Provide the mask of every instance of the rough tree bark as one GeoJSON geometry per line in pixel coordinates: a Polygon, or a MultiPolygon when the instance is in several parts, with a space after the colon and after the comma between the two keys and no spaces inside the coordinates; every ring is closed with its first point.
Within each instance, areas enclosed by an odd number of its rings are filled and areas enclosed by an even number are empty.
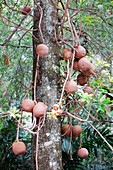
{"type": "MultiPolygon", "coordinates": [[[[45,103],[48,107],[48,110],[52,108],[54,104],[58,102],[58,90],[57,83],[59,75],[58,71],[57,71],[55,66],[60,64],[59,63],[59,59],[58,54],[59,47],[56,45],[54,36],[54,32],[55,26],[54,27],[55,15],[55,10],[51,0],[37,0],[37,3],[40,3],[40,5],[43,11],[43,16],[41,24],[41,28],[43,35],[45,43],[49,48],[49,52],[48,56],[40,58],[39,61],[39,73],[37,83],[37,92],[36,97],[37,95],[37,101],[41,101],[45,103]]],[[[60,118],[51,120],[46,119],[44,127],[41,130],[39,134],[39,141],[38,160],[38,164],[39,170],[60,170],[62,169],[61,138],[61,127],[60,118]]],[[[35,52],[35,51],[37,44],[43,43],[41,35],[39,29],[39,24],[41,13],[41,8],[37,7],[34,13],[34,29],[38,29],[38,31],[34,31],[33,35],[34,34],[36,38],[37,36],[37,41],[33,40],[33,49],[34,53],[33,66],[33,79],[35,76],[36,64],[36,60],[37,56],[35,52]]]]}

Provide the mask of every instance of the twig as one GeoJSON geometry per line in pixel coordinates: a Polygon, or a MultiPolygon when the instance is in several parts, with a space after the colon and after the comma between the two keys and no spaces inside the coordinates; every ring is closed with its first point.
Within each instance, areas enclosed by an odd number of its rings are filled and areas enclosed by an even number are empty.
{"type": "Polygon", "coordinates": [[[44,125],[45,121],[45,114],[44,116],[42,122],[40,117],[39,121],[38,128],[36,135],[36,153],[35,157],[36,165],[36,170],[38,170],[38,145],[39,137],[39,133],[41,129],[44,125]]]}
{"type": "Polygon", "coordinates": [[[62,90],[61,96],[59,102],[59,106],[63,105],[62,104],[62,101],[65,88],[65,86],[68,80],[69,76],[69,65],[70,63],[68,58],[67,65],[67,76],[64,83],[62,90]]]}
{"type": "MultiPolygon", "coordinates": [[[[20,43],[23,38],[29,31],[28,29],[21,37],[19,40],[19,46],[20,44],[20,43]]],[[[30,29],[31,31],[31,28],[34,26],[31,26],[30,29]]]]}
{"type": "Polygon", "coordinates": [[[38,5],[40,4],[35,1],[36,5],[40,10],[40,14],[39,25],[39,29],[42,40],[43,43],[45,43],[42,31],[41,26],[42,19],[43,15],[43,11],[40,5],[38,5]]]}
{"type": "Polygon", "coordinates": [[[10,115],[3,115],[5,116],[0,116],[0,119],[4,118],[10,115]]]}
{"type": "Polygon", "coordinates": [[[36,170],[38,170],[38,146],[39,134],[39,130],[37,130],[36,139],[36,153],[35,158],[36,166],[36,170]]]}
{"type": "Polygon", "coordinates": [[[10,40],[14,34],[15,34],[21,25],[23,21],[27,18],[28,14],[20,21],[20,22],[13,32],[12,32],[11,36],[10,34],[9,36],[3,44],[1,44],[1,46],[5,46],[8,42],[9,40],[10,42],[10,40]]]}
{"type": "MultiPolygon", "coordinates": [[[[9,46],[17,48],[32,48],[32,46],[28,46],[18,45],[18,46],[11,44],[7,44],[7,46],[9,46]]],[[[1,44],[0,43],[0,45],[1,45],[1,44]]]]}
{"type": "Polygon", "coordinates": [[[32,82],[31,82],[29,87],[26,93],[27,94],[25,94],[23,99],[24,99],[28,96],[29,92],[30,90],[31,92],[32,86],[32,82]]]}
{"type": "Polygon", "coordinates": [[[19,127],[20,122],[20,118],[18,121],[17,133],[16,136],[16,141],[19,141],[19,131],[20,125],[19,127]]]}
{"type": "MultiPolygon", "coordinates": [[[[21,10],[14,9],[14,8],[9,6],[6,1],[7,0],[4,0],[4,4],[11,10],[15,12],[22,13],[23,11],[21,10]]],[[[27,14],[33,17],[30,13],[34,10],[32,9],[29,13],[25,12],[24,10],[24,12],[27,16],[27,14]]],[[[26,3],[26,5],[27,5],[27,4],[26,3]]]]}
{"type": "Polygon", "coordinates": [[[89,121],[86,122],[99,134],[99,135],[109,147],[112,151],[113,153],[113,148],[102,135],[89,121]]]}
{"type": "Polygon", "coordinates": [[[32,134],[35,135],[37,134],[37,132],[33,132],[33,131],[26,127],[24,128],[25,127],[20,124],[22,123],[19,123],[19,127],[25,130],[26,130],[32,134]]]}
{"type": "MultiPolygon", "coordinates": [[[[72,24],[71,22],[69,13],[68,8],[66,8],[66,12],[68,20],[69,26],[70,28],[73,41],[73,45],[72,43],[73,47],[74,47],[74,34],[72,24]]],[[[72,58],[71,69],[69,77],[70,80],[72,75],[73,66],[75,55],[75,50],[74,48],[73,53],[72,58]]],[[[67,0],[67,6],[69,6],[69,1],[67,0]]]]}
{"type": "Polygon", "coordinates": [[[87,122],[87,120],[77,117],[76,116],[71,114],[72,113],[67,112],[63,112],[66,114],[79,121],[83,122],[87,122]]]}
{"type": "Polygon", "coordinates": [[[36,67],[35,75],[34,84],[34,100],[36,103],[36,87],[38,74],[39,68],[39,55],[37,56],[36,67]]]}

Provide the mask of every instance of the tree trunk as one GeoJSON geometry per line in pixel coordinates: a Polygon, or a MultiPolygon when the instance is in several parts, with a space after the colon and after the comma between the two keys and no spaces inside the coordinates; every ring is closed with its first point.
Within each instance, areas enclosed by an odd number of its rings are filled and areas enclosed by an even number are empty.
{"type": "MultiPolygon", "coordinates": [[[[56,70],[56,65],[58,66],[59,65],[59,61],[58,52],[59,48],[55,42],[54,33],[55,25],[54,27],[55,15],[55,10],[53,5],[50,0],[41,0],[39,1],[37,0],[37,3],[40,3],[41,8],[39,7],[36,8],[34,14],[34,29],[38,29],[38,31],[34,31],[34,36],[38,38],[36,42],[33,38],[33,49],[34,53],[33,66],[33,81],[34,81],[36,66],[36,60],[37,56],[35,52],[35,51],[37,44],[43,43],[47,45],[49,48],[49,53],[47,56],[43,57],[39,57],[39,70],[38,74],[36,95],[37,101],[40,101],[45,103],[48,107],[48,112],[58,101],[58,89],[57,82],[59,77],[59,73],[57,69],[56,70]],[[41,13],[41,9],[42,7],[43,15],[41,25],[41,29],[40,31],[39,29],[39,25],[41,13]],[[44,43],[42,39],[41,32],[42,30],[42,32],[44,40],[44,43]]],[[[39,133],[39,139],[38,160],[38,164],[39,170],[60,170],[62,169],[61,138],[61,125],[60,118],[56,119],[52,119],[50,120],[46,118],[45,124],[39,133]]]]}

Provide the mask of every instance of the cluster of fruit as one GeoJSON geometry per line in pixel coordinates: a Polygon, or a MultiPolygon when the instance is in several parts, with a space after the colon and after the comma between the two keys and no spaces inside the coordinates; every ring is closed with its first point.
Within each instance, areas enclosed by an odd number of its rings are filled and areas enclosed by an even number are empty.
{"type": "MultiPolygon", "coordinates": [[[[68,124],[64,124],[62,127],[62,135],[65,136],[69,136],[69,138],[72,134],[72,138],[74,138],[79,137],[82,132],[82,127],[79,125],[71,126],[68,124]]],[[[87,149],[85,148],[81,148],[83,147],[79,148],[77,154],[80,158],[84,158],[88,157],[89,154],[87,149]]]]}
{"type": "MultiPolygon", "coordinates": [[[[32,112],[34,116],[38,118],[44,116],[46,113],[47,107],[43,102],[39,102],[35,104],[36,103],[32,100],[30,99],[26,99],[22,101],[22,110],[26,112],[32,112]]],[[[12,145],[12,150],[15,155],[20,155],[25,153],[26,152],[26,148],[25,144],[21,141],[15,141],[12,145]]]]}
{"type": "MultiPolygon", "coordinates": [[[[74,70],[82,72],[77,76],[77,82],[76,84],[76,80],[75,82],[71,77],[71,80],[68,80],[65,86],[65,89],[68,94],[72,94],[76,92],[77,91],[77,83],[80,85],[82,86],[88,83],[90,75],[92,75],[96,76],[94,65],[85,57],[86,55],[86,49],[82,46],[80,45],[76,46],[75,44],[74,49],[75,47],[75,53],[73,67],[74,70]]],[[[64,50],[63,48],[62,57],[66,60],[68,60],[68,58],[71,62],[73,54],[71,49],[67,48],[65,48],[64,50]]],[[[89,94],[94,93],[93,89],[89,86],[88,85],[85,89],[84,87],[84,92],[87,92],[89,94]]]]}
{"type": "MultiPolygon", "coordinates": [[[[35,103],[33,100],[29,99],[24,99],[22,103],[22,110],[26,112],[32,112],[34,116],[38,118],[43,116],[45,115],[47,110],[47,106],[42,102],[35,103]]],[[[79,58],[78,64],[79,70],[83,72],[86,69],[82,69],[86,67],[89,61],[89,59],[87,63],[86,60],[88,60],[84,57],[86,55],[86,51],[82,46],[78,46],[77,48],[76,46],[76,58],[79,58]],[[82,60],[84,59],[85,58],[85,62],[81,61],[82,60]],[[85,65],[86,63],[86,66],[85,65]]],[[[82,134],[82,129],[80,125],[76,125],[71,128],[70,125],[67,124],[62,126],[62,132],[64,135],[65,136],[70,136],[72,130],[72,137],[74,138],[80,136],[81,132],[82,134]]],[[[16,156],[17,155],[24,154],[26,150],[26,148],[25,144],[21,141],[17,141],[12,144],[12,150],[16,156]]],[[[67,81],[66,86],[65,84],[65,89],[67,93],[74,93],[77,89],[77,85],[75,81],[71,79],[72,80],[67,81]]],[[[48,47],[44,44],[39,44],[36,48],[36,54],[42,57],[46,56],[48,53],[48,47]]],[[[82,158],[86,157],[88,156],[88,152],[86,148],[80,148],[78,151],[78,156],[82,158]]],[[[67,49],[64,49],[62,54],[65,59],[70,59],[72,58],[72,54],[71,50],[66,48],[67,49]]],[[[51,113],[53,113],[58,116],[59,116],[62,114],[62,110],[60,109],[58,105],[54,105],[52,110],[51,113]]],[[[92,68],[88,66],[86,71],[91,73],[92,68]]]]}
{"type": "Polygon", "coordinates": [[[28,112],[32,112],[33,114],[33,116],[37,117],[41,117],[45,115],[46,113],[47,107],[43,102],[39,102],[35,104],[35,102],[33,100],[29,99],[25,99],[24,101],[23,99],[22,106],[22,110],[28,112]]]}

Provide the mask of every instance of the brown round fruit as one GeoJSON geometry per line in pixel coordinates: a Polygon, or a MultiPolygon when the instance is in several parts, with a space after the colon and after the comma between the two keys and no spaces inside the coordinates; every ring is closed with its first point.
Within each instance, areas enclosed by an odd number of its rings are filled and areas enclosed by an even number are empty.
{"type": "Polygon", "coordinates": [[[20,141],[16,141],[18,142],[14,142],[12,145],[12,150],[15,155],[21,155],[25,153],[26,151],[26,147],[24,143],[20,141]]]}
{"type": "Polygon", "coordinates": [[[87,58],[84,57],[82,58],[78,61],[78,66],[80,70],[85,72],[86,71],[90,70],[92,68],[92,64],[91,63],[87,58]]]}
{"type": "Polygon", "coordinates": [[[87,86],[83,89],[84,93],[93,94],[94,94],[94,92],[93,88],[89,87],[91,86],[87,86]]]}
{"type": "Polygon", "coordinates": [[[62,55],[64,59],[68,60],[69,59],[73,56],[72,55],[71,49],[67,48],[63,49],[62,55]]]}
{"type": "Polygon", "coordinates": [[[62,130],[62,135],[65,136],[70,136],[71,130],[71,128],[69,124],[64,124],[62,127],[61,132],[62,130]]]}
{"type": "Polygon", "coordinates": [[[93,71],[95,71],[95,68],[93,64],[91,63],[90,67],[91,68],[86,71],[82,71],[84,75],[89,76],[92,74],[95,76],[97,74],[93,71]]]}
{"type": "Polygon", "coordinates": [[[78,151],[78,155],[80,158],[84,158],[88,157],[89,154],[87,149],[85,148],[80,148],[78,151]]]}
{"type": "Polygon", "coordinates": [[[25,5],[22,9],[22,14],[27,15],[27,12],[28,14],[31,10],[31,7],[29,5],[25,5]]]}
{"type": "Polygon", "coordinates": [[[65,86],[65,89],[67,93],[72,94],[76,92],[77,90],[77,85],[75,81],[71,79],[69,82],[68,80],[65,86]]]}
{"type": "Polygon", "coordinates": [[[77,71],[78,69],[79,71],[78,62],[76,61],[74,61],[73,65],[73,69],[77,71]]]}
{"type": "Polygon", "coordinates": [[[82,73],[80,73],[77,77],[77,83],[81,85],[82,86],[86,84],[89,80],[89,77],[88,77],[82,73]]]}
{"type": "Polygon", "coordinates": [[[48,55],[48,47],[44,44],[39,44],[38,46],[37,44],[36,51],[36,52],[39,56],[43,57],[47,55],[48,55]]]}
{"type": "Polygon", "coordinates": [[[45,115],[46,113],[47,107],[43,102],[39,102],[34,106],[33,111],[33,115],[36,117],[41,117],[45,115]]]}
{"type": "Polygon", "coordinates": [[[22,110],[28,112],[32,112],[33,110],[34,105],[35,107],[34,101],[30,99],[26,99],[22,101],[22,110]]]}
{"type": "Polygon", "coordinates": [[[75,57],[79,59],[85,56],[86,55],[86,51],[84,47],[80,45],[75,47],[76,50],[75,57]]]}
{"type": "Polygon", "coordinates": [[[80,125],[76,125],[72,127],[72,131],[73,137],[79,137],[82,132],[82,127],[80,125]]]}

